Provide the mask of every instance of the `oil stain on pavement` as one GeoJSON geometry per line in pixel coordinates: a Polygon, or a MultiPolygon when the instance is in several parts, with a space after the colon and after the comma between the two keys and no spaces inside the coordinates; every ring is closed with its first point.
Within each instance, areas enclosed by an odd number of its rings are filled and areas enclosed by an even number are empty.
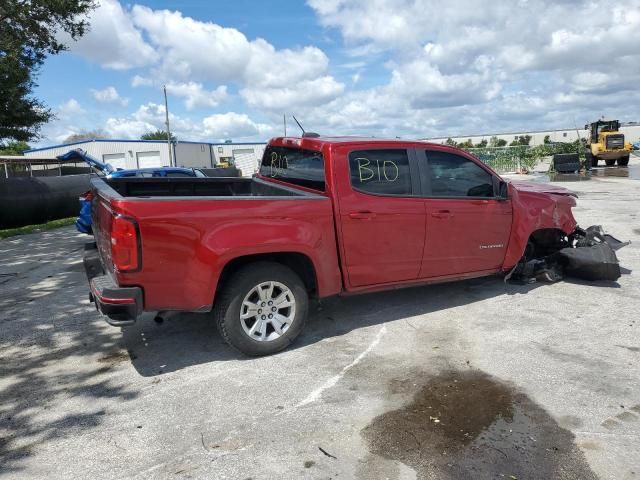
{"type": "Polygon", "coordinates": [[[462,372],[450,371],[433,378],[416,393],[411,403],[400,409],[387,412],[375,418],[362,432],[371,454],[401,462],[415,471],[418,479],[434,478],[455,479],[573,479],[588,480],[597,478],[588,465],[571,432],[559,426],[553,418],[525,395],[481,372],[475,371],[462,372]]]}

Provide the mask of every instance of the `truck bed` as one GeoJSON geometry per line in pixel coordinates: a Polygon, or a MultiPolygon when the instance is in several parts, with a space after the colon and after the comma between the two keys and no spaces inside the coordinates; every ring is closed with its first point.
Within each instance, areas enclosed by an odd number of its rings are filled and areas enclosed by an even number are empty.
{"type": "Polygon", "coordinates": [[[319,195],[286,186],[279,185],[256,178],[223,177],[219,178],[157,178],[122,177],[102,180],[122,197],[271,197],[314,197],[319,195]]]}
{"type": "Polygon", "coordinates": [[[103,267],[121,288],[143,287],[144,310],[207,311],[211,309],[218,280],[224,267],[238,256],[272,254],[279,252],[296,252],[311,259],[318,276],[318,293],[325,296],[339,292],[341,287],[340,270],[338,266],[332,201],[330,197],[256,178],[133,178],[93,178],[91,184],[95,197],[93,209],[94,234],[103,267]],[[114,269],[112,254],[112,219],[119,215],[135,222],[139,241],[140,269],[122,273],[114,269]]]}

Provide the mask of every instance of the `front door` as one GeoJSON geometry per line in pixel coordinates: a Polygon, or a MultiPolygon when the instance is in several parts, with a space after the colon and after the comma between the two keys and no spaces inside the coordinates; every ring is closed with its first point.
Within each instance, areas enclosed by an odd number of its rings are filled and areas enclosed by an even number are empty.
{"type": "Polygon", "coordinates": [[[425,221],[424,200],[418,196],[419,180],[411,151],[396,148],[357,150],[347,153],[348,174],[340,178],[350,178],[350,183],[342,183],[339,203],[343,257],[350,285],[356,287],[411,280],[418,278],[422,259],[425,234],[425,221]]]}
{"type": "Polygon", "coordinates": [[[468,158],[451,152],[439,150],[419,151],[419,160],[427,163],[425,210],[427,217],[427,235],[420,278],[425,278],[500,269],[503,263],[510,236],[512,217],[511,201],[496,198],[495,187],[498,179],[487,169],[468,158]],[[420,156],[426,152],[426,159],[420,156]]]}

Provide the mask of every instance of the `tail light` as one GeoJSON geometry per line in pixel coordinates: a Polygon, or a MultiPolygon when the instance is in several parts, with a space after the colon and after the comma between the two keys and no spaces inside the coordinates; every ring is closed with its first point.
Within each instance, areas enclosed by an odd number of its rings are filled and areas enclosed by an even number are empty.
{"type": "Polygon", "coordinates": [[[129,272],[139,270],[141,264],[139,234],[138,228],[136,222],[119,215],[112,217],[111,234],[111,250],[113,263],[116,270],[122,272],[129,272]]]}

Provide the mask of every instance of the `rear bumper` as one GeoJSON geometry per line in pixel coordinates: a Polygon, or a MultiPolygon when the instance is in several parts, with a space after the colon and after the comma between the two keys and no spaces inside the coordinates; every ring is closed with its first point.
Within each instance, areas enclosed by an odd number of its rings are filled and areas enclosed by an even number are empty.
{"type": "Polygon", "coordinates": [[[95,304],[97,309],[105,316],[108,323],[114,326],[124,326],[133,324],[142,311],[143,307],[143,298],[142,289],[138,287],[119,287],[107,272],[105,273],[99,256],[95,242],[85,244],[85,252],[83,260],[85,270],[90,286],[90,300],[95,304]]]}

